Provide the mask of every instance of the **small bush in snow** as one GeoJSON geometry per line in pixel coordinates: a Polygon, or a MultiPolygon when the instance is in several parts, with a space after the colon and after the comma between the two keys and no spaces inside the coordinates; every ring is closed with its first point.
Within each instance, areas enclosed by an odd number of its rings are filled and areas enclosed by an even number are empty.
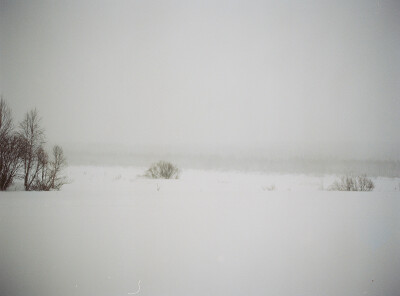
{"type": "Polygon", "coordinates": [[[156,179],[178,179],[180,171],[179,170],[176,166],[169,162],[162,161],[158,161],[160,162],[154,164],[146,171],[145,176],[149,178],[156,179]]]}
{"type": "Polygon", "coordinates": [[[275,184],[273,184],[269,186],[264,186],[262,187],[263,191],[267,191],[265,190],[270,191],[274,191],[276,189],[275,184]]]}
{"type": "Polygon", "coordinates": [[[336,180],[329,188],[329,190],[334,191],[371,191],[375,188],[373,181],[370,179],[366,177],[366,175],[359,176],[353,177],[355,176],[350,176],[346,175],[348,176],[343,176],[339,179],[341,180],[336,180]]]}

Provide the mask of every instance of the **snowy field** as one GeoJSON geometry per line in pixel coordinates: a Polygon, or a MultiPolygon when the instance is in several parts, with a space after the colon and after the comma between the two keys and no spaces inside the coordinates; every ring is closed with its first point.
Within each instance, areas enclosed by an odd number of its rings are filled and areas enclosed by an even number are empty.
{"type": "Polygon", "coordinates": [[[67,171],[71,183],[64,186],[61,192],[0,192],[0,296],[125,295],[227,295],[400,295],[400,205],[399,178],[372,178],[376,186],[374,192],[337,192],[325,191],[337,176],[287,175],[217,171],[183,170],[180,180],[151,180],[141,177],[145,168],[78,166],[70,166],[67,171]]]}
{"type": "MultiPolygon", "coordinates": [[[[147,168],[143,167],[125,167],[111,166],[107,167],[99,166],[70,166],[66,172],[70,179],[71,183],[64,186],[62,190],[66,192],[96,191],[105,192],[105,191],[135,193],[148,193],[159,191],[174,193],[184,192],[187,193],[209,192],[213,193],[218,192],[224,193],[229,192],[256,193],[266,191],[319,191],[328,190],[329,186],[339,177],[335,175],[317,175],[285,174],[270,173],[214,170],[183,170],[179,180],[150,180],[142,177],[147,168]]],[[[400,178],[380,177],[371,177],[375,185],[374,192],[400,192],[400,178]]]]}

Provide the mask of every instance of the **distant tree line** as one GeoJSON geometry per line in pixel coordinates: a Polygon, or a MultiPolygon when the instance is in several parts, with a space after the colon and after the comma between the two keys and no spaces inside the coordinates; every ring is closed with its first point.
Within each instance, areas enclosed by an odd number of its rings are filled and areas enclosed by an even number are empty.
{"type": "Polygon", "coordinates": [[[17,128],[15,128],[11,111],[4,99],[0,98],[0,190],[4,191],[17,179],[22,179],[25,191],[40,191],[59,190],[66,182],[66,178],[61,175],[63,169],[66,165],[66,160],[62,148],[56,144],[50,154],[44,149],[45,139],[45,135],[44,130],[41,125],[41,119],[36,109],[27,112],[17,128]]]}

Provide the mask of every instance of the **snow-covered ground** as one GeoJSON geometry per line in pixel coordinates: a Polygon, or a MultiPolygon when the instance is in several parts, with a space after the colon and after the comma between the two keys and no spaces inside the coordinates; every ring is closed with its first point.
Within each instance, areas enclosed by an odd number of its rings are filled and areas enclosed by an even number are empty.
{"type": "Polygon", "coordinates": [[[333,192],[324,190],[335,180],[337,176],[287,175],[215,171],[184,170],[179,180],[151,180],[141,177],[145,168],[72,166],[67,171],[71,183],[64,186],[61,192],[0,192],[0,295],[133,295],[194,295],[400,295],[400,207],[399,178],[374,178],[376,189],[372,192],[333,192]]]}
{"type": "MultiPolygon", "coordinates": [[[[258,172],[224,171],[198,170],[183,170],[179,180],[150,180],[142,177],[147,168],[141,167],[125,167],[111,166],[107,167],[97,166],[71,166],[66,172],[70,180],[70,184],[65,185],[62,190],[66,192],[97,191],[103,191],[138,193],[148,193],[156,191],[162,191],[174,193],[185,192],[197,193],[198,192],[218,192],[222,193],[233,192],[254,193],[266,191],[317,191],[328,190],[329,186],[339,177],[335,175],[325,175],[273,174],[258,172]]],[[[375,185],[374,191],[379,192],[400,192],[400,178],[378,177],[371,177],[375,185]]]]}

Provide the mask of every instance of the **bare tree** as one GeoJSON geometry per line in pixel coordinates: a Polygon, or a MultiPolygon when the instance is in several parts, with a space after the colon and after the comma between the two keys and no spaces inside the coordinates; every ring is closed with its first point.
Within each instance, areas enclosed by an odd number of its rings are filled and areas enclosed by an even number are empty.
{"type": "Polygon", "coordinates": [[[66,184],[66,180],[65,176],[61,176],[60,174],[65,167],[67,163],[66,164],[66,159],[64,155],[63,150],[60,146],[57,145],[53,147],[53,159],[50,163],[50,189],[59,190],[62,186],[62,185],[66,184]]]}
{"type": "Polygon", "coordinates": [[[57,145],[53,147],[52,153],[53,159],[50,161],[47,153],[42,149],[38,150],[37,160],[39,165],[39,170],[35,180],[32,186],[32,190],[44,191],[55,190],[59,190],[67,182],[65,176],[61,176],[62,171],[66,165],[66,160],[63,151],[61,147],[57,145]]]}
{"type": "Polygon", "coordinates": [[[31,187],[31,190],[38,191],[48,191],[50,174],[49,167],[49,158],[47,152],[41,147],[37,152],[37,162],[38,172],[34,181],[31,187]]]}
{"type": "Polygon", "coordinates": [[[10,137],[5,138],[1,141],[0,156],[0,191],[6,190],[14,181],[14,179],[18,177],[18,172],[22,166],[21,155],[22,148],[21,141],[19,137],[15,135],[11,135],[10,137]]]}
{"type": "Polygon", "coordinates": [[[40,124],[41,120],[36,109],[26,113],[24,119],[19,125],[18,133],[14,132],[11,111],[4,100],[1,97],[0,102],[0,190],[6,190],[13,182],[14,178],[18,177],[22,177],[24,181],[24,186],[26,191],[35,190],[59,190],[66,182],[66,178],[60,175],[66,164],[66,160],[61,146],[54,146],[52,153],[52,159],[49,161],[49,156],[43,147],[45,141],[44,130],[40,124]],[[22,169],[22,174],[18,174],[22,169]]]}
{"type": "Polygon", "coordinates": [[[0,101],[0,144],[5,137],[9,137],[11,134],[13,129],[13,125],[12,120],[13,122],[11,111],[4,99],[1,96],[0,101]]]}
{"type": "Polygon", "coordinates": [[[7,189],[13,182],[21,165],[21,142],[19,138],[13,131],[13,122],[10,108],[7,105],[5,101],[1,97],[0,102],[0,190],[2,191],[7,189]]]}
{"type": "Polygon", "coordinates": [[[41,164],[38,158],[40,149],[44,149],[42,147],[45,141],[44,133],[44,129],[40,125],[41,120],[36,109],[26,113],[24,120],[20,123],[19,128],[19,135],[22,141],[23,149],[22,154],[23,168],[24,186],[26,191],[30,190],[41,168],[41,164]]]}

